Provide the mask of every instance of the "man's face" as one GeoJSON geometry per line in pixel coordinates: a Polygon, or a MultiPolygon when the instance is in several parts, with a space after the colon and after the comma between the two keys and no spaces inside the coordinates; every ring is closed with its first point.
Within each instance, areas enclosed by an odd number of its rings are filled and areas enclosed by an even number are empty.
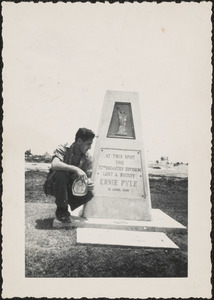
{"type": "Polygon", "coordinates": [[[90,148],[91,150],[91,146],[93,142],[93,139],[89,139],[85,141],[84,141],[80,138],[79,137],[78,142],[80,151],[82,154],[86,154],[86,153],[90,148]]]}

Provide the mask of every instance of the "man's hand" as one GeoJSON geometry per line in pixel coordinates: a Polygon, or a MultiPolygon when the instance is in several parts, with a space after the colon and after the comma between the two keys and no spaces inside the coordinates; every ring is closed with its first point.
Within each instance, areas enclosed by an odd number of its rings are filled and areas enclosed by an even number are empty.
{"type": "Polygon", "coordinates": [[[79,178],[86,180],[88,189],[89,191],[93,191],[94,187],[94,185],[93,181],[89,178],[87,176],[85,172],[79,168],[78,167],[76,173],[79,178]]]}
{"type": "Polygon", "coordinates": [[[93,191],[94,187],[94,183],[93,182],[89,177],[88,180],[87,186],[89,191],[93,191]]]}
{"type": "Polygon", "coordinates": [[[83,179],[87,180],[87,176],[85,172],[81,169],[77,167],[76,170],[76,172],[77,176],[83,179]]]}

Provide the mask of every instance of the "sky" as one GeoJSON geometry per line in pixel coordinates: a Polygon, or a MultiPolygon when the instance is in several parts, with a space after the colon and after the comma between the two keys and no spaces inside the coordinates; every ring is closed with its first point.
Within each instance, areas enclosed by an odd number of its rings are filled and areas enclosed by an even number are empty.
{"type": "Polygon", "coordinates": [[[4,128],[9,130],[5,142],[9,144],[18,143],[23,151],[30,149],[35,154],[52,153],[59,144],[66,142],[72,143],[78,127],[87,127],[97,133],[105,94],[107,90],[138,92],[140,97],[140,112],[143,130],[143,138],[148,160],[158,160],[162,156],[168,156],[170,161],[188,162],[200,143],[203,137],[207,137],[206,144],[209,148],[209,142],[211,122],[209,118],[211,102],[211,40],[210,3],[167,3],[103,4],[63,3],[51,4],[20,3],[15,5],[4,3],[3,36],[3,53],[4,59],[3,82],[4,111],[5,115],[4,128]]]}

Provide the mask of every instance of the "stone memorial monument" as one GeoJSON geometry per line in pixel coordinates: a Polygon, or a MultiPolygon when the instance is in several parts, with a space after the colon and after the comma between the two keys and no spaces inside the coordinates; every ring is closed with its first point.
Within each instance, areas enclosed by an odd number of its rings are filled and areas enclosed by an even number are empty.
{"type": "Polygon", "coordinates": [[[107,91],[103,107],[94,153],[93,181],[95,185],[94,192],[94,198],[84,206],[83,217],[92,218],[119,219],[149,221],[151,220],[151,205],[149,184],[143,144],[143,136],[141,126],[141,118],[138,92],[129,92],[107,91]]]}
{"type": "Polygon", "coordinates": [[[66,227],[77,228],[77,244],[97,244],[160,248],[179,248],[167,237],[166,232],[182,232],[186,230],[184,226],[159,209],[151,209],[150,190],[144,151],[139,98],[138,93],[132,92],[107,91],[104,103],[95,146],[94,154],[93,173],[92,178],[95,184],[94,191],[94,197],[88,202],[84,206],[81,217],[77,216],[72,216],[72,223],[64,224],[54,219],[53,227],[59,228],[66,227]]]}

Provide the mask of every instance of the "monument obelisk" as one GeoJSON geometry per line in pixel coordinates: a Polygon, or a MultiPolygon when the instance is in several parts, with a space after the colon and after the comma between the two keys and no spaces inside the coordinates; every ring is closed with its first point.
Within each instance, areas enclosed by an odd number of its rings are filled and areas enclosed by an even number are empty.
{"type": "Polygon", "coordinates": [[[132,92],[106,91],[106,93],[98,131],[98,135],[95,146],[93,172],[92,178],[95,184],[94,193],[94,198],[84,206],[83,213],[83,217],[90,218],[121,219],[151,221],[151,204],[149,183],[145,158],[145,152],[141,124],[141,119],[139,97],[138,93],[132,92]]]}

